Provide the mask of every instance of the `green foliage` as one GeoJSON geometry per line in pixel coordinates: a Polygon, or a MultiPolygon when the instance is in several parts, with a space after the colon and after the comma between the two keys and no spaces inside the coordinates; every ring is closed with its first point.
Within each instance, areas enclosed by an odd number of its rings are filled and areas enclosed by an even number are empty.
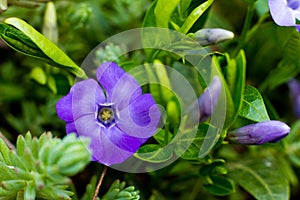
{"type": "Polygon", "coordinates": [[[236,119],[241,108],[242,108],[245,83],[246,64],[246,60],[244,51],[240,51],[240,52],[235,59],[230,58],[228,54],[226,54],[220,58],[214,57],[215,62],[219,67],[220,71],[223,73],[225,80],[222,82],[225,87],[227,102],[227,109],[225,125],[225,130],[232,125],[236,119]]]}
{"type": "Polygon", "coordinates": [[[11,47],[17,51],[26,55],[43,60],[43,61],[55,66],[65,68],[71,71],[73,74],[83,78],[86,77],[84,71],[73,62],[68,56],[64,54],[62,50],[61,50],[49,40],[24,21],[20,19],[16,18],[9,18],[5,20],[5,23],[0,23],[0,34],[2,39],[11,47]]]}
{"type": "Polygon", "coordinates": [[[136,190],[134,186],[131,186],[125,187],[126,183],[124,182],[120,182],[119,180],[115,180],[107,192],[101,199],[104,200],[136,200],[140,199],[139,190],[136,190]]]}
{"type": "Polygon", "coordinates": [[[182,26],[181,25],[180,32],[181,32],[185,34],[188,33],[188,32],[190,29],[196,22],[201,16],[209,7],[213,2],[213,0],[208,0],[194,9],[187,18],[182,26]]]}
{"type": "Polygon", "coordinates": [[[2,139],[0,142],[0,162],[1,174],[0,178],[1,184],[0,193],[0,197],[6,197],[6,199],[14,199],[23,197],[25,199],[33,199],[37,198],[50,199],[70,199],[73,194],[71,191],[67,190],[71,182],[70,176],[74,175],[81,171],[90,161],[90,153],[87,148],[89,141],[83,138],[78,139],[74,134],[70,134],[63,139],[53,138],[50,133],[44,133],[38,140],[36,137],[32,137],[30,133],[27,133],[25,137],[19,135],[16,146],[16,150],[10,150],[2,139]]]}
{"type": "Polygon", "coordinates": [[[293,28],[282,27],[278,27],[275,29],[276,33],[276,38],[278,42],[278,44],[281,48],[283,52],[283,56],[281,61],[278,64],[277,68],[273,69],[266,78],[264,82],[262,83],[261,88],[264,89],[269,89],[267,88],[273,89],[280,85],[280,84],[284,83],[299,73],[300,59],[299,60],[300,42],[300,36],[298,31],[293,28]]]}
{"type": "MultiPolygon", "coordinates": [[[[145,174],[127,174],[114,171],[105,177],[110,181],[103,181],[104,187],[110,189],[105,193],[101,187],[101,199],[152,199],[203,199],[212,200],[225,198],[230,200],[250,198],[249,194],[258,199],[297,199],[299,195],[300,139],[300,122],[292,117],[292,108],[285,83],[290,79],[299,77],[299,68],[300,36],[294,27],[280,27],[274,23],[270,15],[267,0],[240,0],[224,1],[202,0],[114,0],[64,1],[58,0],[47,3],[43,0],[0,0],[0,112],[1,116],[0,125],[1,130],[10,141],[15,141],[18,134],[28,130],[36,134],[50,129],[54,135],[61,134],[65,128],[63,123],[56,117],[55,104],[59,96],[68,92],[74,76],[85,78],[85,72],[75,63],[81,63],[88,53],[102,41],[117,33],[137,27],[157,27],[175,30],[191,39],[186,41],[181,41],[168,30],[147,32],[142,42],[146,47],[156,45],[163,49],[145,49],[127,53],[126,45],[109,43],[95,50],[96,59],[91,61],[97,65],[106,61],[114,61],[127,70],[139,65],[144,65],[148,79],[159,84],[150,84],[143,86],[143,91],[151,93],[157,103],[165,108],[164,126],[135,153],[135,158],[151,163],[161,163],[170,161],[175,157],[180,156],[175,162],[157,171],[145,174]],[[226,98],[218,105],[226,110],[226,116],[215,116],[226,119],[223,127],[215,126],[212,119],[197,125],[195,134],[190,134],[192,128],[179,125],[189,122],[188,114],[181,111],[180,102],[171,90],[181,87],[171,83],[173,74],[161,67],[166,65],[180,73],[190,85],[198,98],[207,86],[205,75],[209,77],[218,74],[223,85],[222,92],[226,98]],[[280,119],[292,125],[290,134],[282,142],[254,147],[228,144],[226,137],[227,131],[251,123],[265,121],[271,119],[280,119]],[[217,27],[223,28],[233,31],[236,36],[233,40],[204,48],[192,42],[190,35],[202,28],[217,27]],[[138,185],[139,191],[132,186],[126,187],[124,182],[117,180],[109,187],[105,182],[112,182],[116,176],[121,176],[131,185],[138,185]],[[191,53],[200,64],[194,67],[188,59],[191,53]],[[249,17],[245,22],[246,10],[250,6],[254,18],[249,17]],[[212,55],[211,63],[204,62],[212,55]],[[16,55],[9,47],[21,53],[16,55]]],[[[93,166],[77,176],[90,161],[90,156],[87,150],[88,141],[84,139],[78,140],[73,134],[62,139],[54,138],[49,134],[44,134],[37,139],[28,134],[24,137],[19,136],[16,143],[16,150],[8,148],[6,143],[0,139],[0,199],[75,199],[92,200],[97,184],[97,180],[93,166]],[[74,181],[72,185],[70,175],[74,181]]]]}
{"type": "Polygon", "coordinates": [[[258,90],[251,86],[247,85],[246,84],[244,93],[243,104],[241,109],[239,112],[239,116],[243,117],[250,120],[257,122],[260,122],[269,120],[269,117],[263,100],[258,90]]]}
{"type": "Polygon", "coordinates": [[[273,159],[259,159],[254,160],[250,160],[243,162],[236,163],[232,163],[228,164],[229,173],[228,175],[237,183],[258,199],[268,199],[279,200],[289,199],[289,193],[288,180],[285,175],[281,170],[280,163],[273,159]]]}

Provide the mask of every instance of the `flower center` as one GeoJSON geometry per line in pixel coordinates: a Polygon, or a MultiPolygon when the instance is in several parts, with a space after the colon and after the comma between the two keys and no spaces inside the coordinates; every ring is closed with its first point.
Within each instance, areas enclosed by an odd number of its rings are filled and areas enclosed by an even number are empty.
{"type": "Polygon", "coordinates": [[[109,125],[113,123],[115,118],[114,115],[113,109],[110,107],[104,106],[100,108],[98,112],[98,117],[97,115],[98,120],[104,124],[105,125],[109,125]]]}
{"type": "Polygon", "coordinates": [[[300,4],[299,0],[288,0],[288,7],[294,10],[298,10],[296,9],[300,8],[300,4]]]}

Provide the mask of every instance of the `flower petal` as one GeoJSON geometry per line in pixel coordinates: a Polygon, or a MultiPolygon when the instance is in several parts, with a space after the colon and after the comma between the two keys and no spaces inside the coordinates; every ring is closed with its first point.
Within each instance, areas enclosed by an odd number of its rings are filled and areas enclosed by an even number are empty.
{"type": "Polygon", "coordinates": [[[72,108],[72,95],[70,91],[66,96],[63,97],[58,101],[56,105],[56,109],[58,117],[66,122],[71,122],[75,119],[73,119],[72,108]]]}
{"type": "Polygon", "coordinates": [[[120,148],[111,142],[109,138],[106,136],[105,132],[100,132],[100,133],[97,137],[93,137],[91,141],[90,148],[92,152],[92,158],[93,160],[101,163],[108,166],[121,163],[130,157],[134,153],[126,151],[120,148]]]}
{"type": "Polygon", "coordinates": [[[72,96],[72,111],[74,119],[76,119],[84,115],[91,114],[96,114],[99,104],[103,104],[106,102],[104,94],[101,88],[98,83],[94,80],[93,79],[89,79],[77,83],[71,88],[72,96]]]}
{"type": "Polygon", "coordinates": [[[113,144],[126,151],[130,152],[135,153],[141,145],[142,144],[148,140],[144,138],[136,138],[128,135],[121,130],[116,126],[114,126],[106,130],[106,135],[113,144]]]}
{"type": "Polygon", "coordinates": [[[77,132],[76,127],[74,122],[70,122],[66,124],[66,132],[67,134],[72,133],[76,133],[77,135],[77,132]]]}
{"type": "Polygon", "coordinates": [[[131,76],[129,74],[125,73],[125,71],[116,64],[112,62],[107,62],[102,64],[101,64],[97,70],[97,78],[100,83],[104,88],[106,92],[107,98],[108,103],[116,104],[117,108],[117,109],[121,109],[129,104],[130,100],[135,98],[140,95],[141,95],[142,92],[140,87],[136,80],[131,76]]]}
{"type": "Polygon", "coordinates": [[[269,0],[268,2],[270,10],[271,15],[276,24],[280,25],[281,26],[294,26],[296,23],[296,21],[292,11],[287,5],[287,1],[285,0],[269,0]]]}
{"type": "Polygon", "coordinates": [[[160,121],[161,113],[153,98],[151,94],[145,94],[140,96],[133,101],[132,101],[130,105],[119,112],[119,117],[117,121],[117,125],[121,130],[134,137],[143,138],[148,138],[152,136],[155,132],[157,128],[159,121],[160,121]]]}
{"type": "Polygon", "coordinates": [[[286,124],[280,121],[272,120],[268,120],[270,121],[257,122],[259,123],[252,124],[239,128],[228,133],[228,137],[230,141],[235,142],[242,144],[263,144],[269,142],[276,142],[288,135],[290,131],[290,127],[286,124]]]}
{"type": "Polygon", "coordinates": [[[75,125],[78,136],[83,136],[87,137],[91,139],[90,149],[92,153],[93,160],[109,166],[113,164],[117,164],[122,162],[131,156],[144,141],[145,140],[138,140],[126,135],[120,131],[113,127],[109,130],[96,119],[94,115],[90,114],[91,115],[85,115],[75,120],[75,125]],[[126,146],[126,142],[128,145],[132,145],[132,147],[126,146]]]}

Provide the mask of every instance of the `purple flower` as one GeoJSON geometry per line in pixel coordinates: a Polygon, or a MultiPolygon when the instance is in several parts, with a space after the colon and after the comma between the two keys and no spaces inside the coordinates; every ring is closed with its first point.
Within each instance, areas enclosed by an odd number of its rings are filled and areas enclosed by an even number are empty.
{"type": "Polygon", "coordinates": [[[89,79],[78,82],[74,85],[66,96],[59,100],[56,106],[59,117],[66,122],[66,132],[71,133],[75,132],[78,136],[84,136],[91,139],[90,148],[92,152],[92,159],[106,165],[118,164],[124,161],[136,152],[140,146],[142,144],[155,133],[161,114],[151,94],[142,94],[141,88],[134,78],[128,74],[116,64],[111,62],[107,62],[99,66],[96,73],[98,82],[93,79],[89,79]]]}
{"type": "Polygon", "coordinates": [[[254,144],[260,145],[265,143],[270,142],[272,143],[277,142],[286,136],[287,136],[290,131],[290,127],[286,124],[282,122],[273,120],[269,120],[271,121],[266,121],[248,125],[232,131],[228,133],[227,137],[228,137],[229,141],[236,143],[245,144],[249,145],[254,144]]]}
{"type": "Polygon", "coordinates": [[[207,120],[212,114],[217,104],[221,89],[221,82],[219,77],[215,76],[212,81],[208,87],[202,94],[199,98],[198,101],[200,112],[200,122],[203,122],[207,120]]]}
{"type": "Polygon", "coordinates": [[[278,24],[280,26],[296,26],[296,27],[299,31],[299,27],[297,24],[297,20],[300,20],[300,1],[298,0],[269,0],[268,2],[270,10],[271,15],[276,24],[278,24]]]}
{"type": "Polygon", "coordinates": [[[300,118],[300,83],[295,79],[293,79],[288,82],[288,86],[290,91],[290,95],[294,110],[294,113],[297,118],[300,118]]]}

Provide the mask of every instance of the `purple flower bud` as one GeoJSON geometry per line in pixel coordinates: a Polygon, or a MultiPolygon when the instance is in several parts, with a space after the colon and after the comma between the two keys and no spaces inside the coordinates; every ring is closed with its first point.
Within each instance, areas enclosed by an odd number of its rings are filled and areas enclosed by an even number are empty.
{"type": "Polygon", "coordinates": [[[300,83],[295,79],[293,79],[288,82],[288,86],[290,90],[290,97],[293,105],[294,113],[297,118],[300,118],[300,83]]]}
{"type": "Polygon", "coordinates": [[[209,45],[214,44],[225,41],[226,40],[232,39],[234,37],[234,33],[230,31],[224,29],[218,28],[207,28],[205,29],[201,29],[194,34],[195,39],[202,45],[209,45]]]}
{"type": "Polygon", "coordinates": [[[199,98],[198,101],[200,112],[200,122],[203,122],[207,120],[212,114],[215,108],[220,94],[221,88],[221,82],[219,77],[215,76],[212,81],[210,85],[208,87],[199,98]]]}
{"type": "Polygon", "coordinates": [[[297,26],[297,19],[298,20],[300,20],[300,1],[298,0],[268,0],[268,2],[270,10],[271,15],[276,24],[278,24],[280,26],[296,26],[297,29],[299,30],[297,26]]]}
{"type": "Polygon", "coordinates": [[[242,127],[233,131],[229,132],[227,136],[230,142],[231,142],[250,145],[255,144],[259,145],[262,144],[269,142],[273,143],[277,142],[286,136],[287,136],[290,131],[290,127],[286,124],[282,122],[273,120],[269,120],[271,121],[266,121],[253,124],[242,127]]]}

